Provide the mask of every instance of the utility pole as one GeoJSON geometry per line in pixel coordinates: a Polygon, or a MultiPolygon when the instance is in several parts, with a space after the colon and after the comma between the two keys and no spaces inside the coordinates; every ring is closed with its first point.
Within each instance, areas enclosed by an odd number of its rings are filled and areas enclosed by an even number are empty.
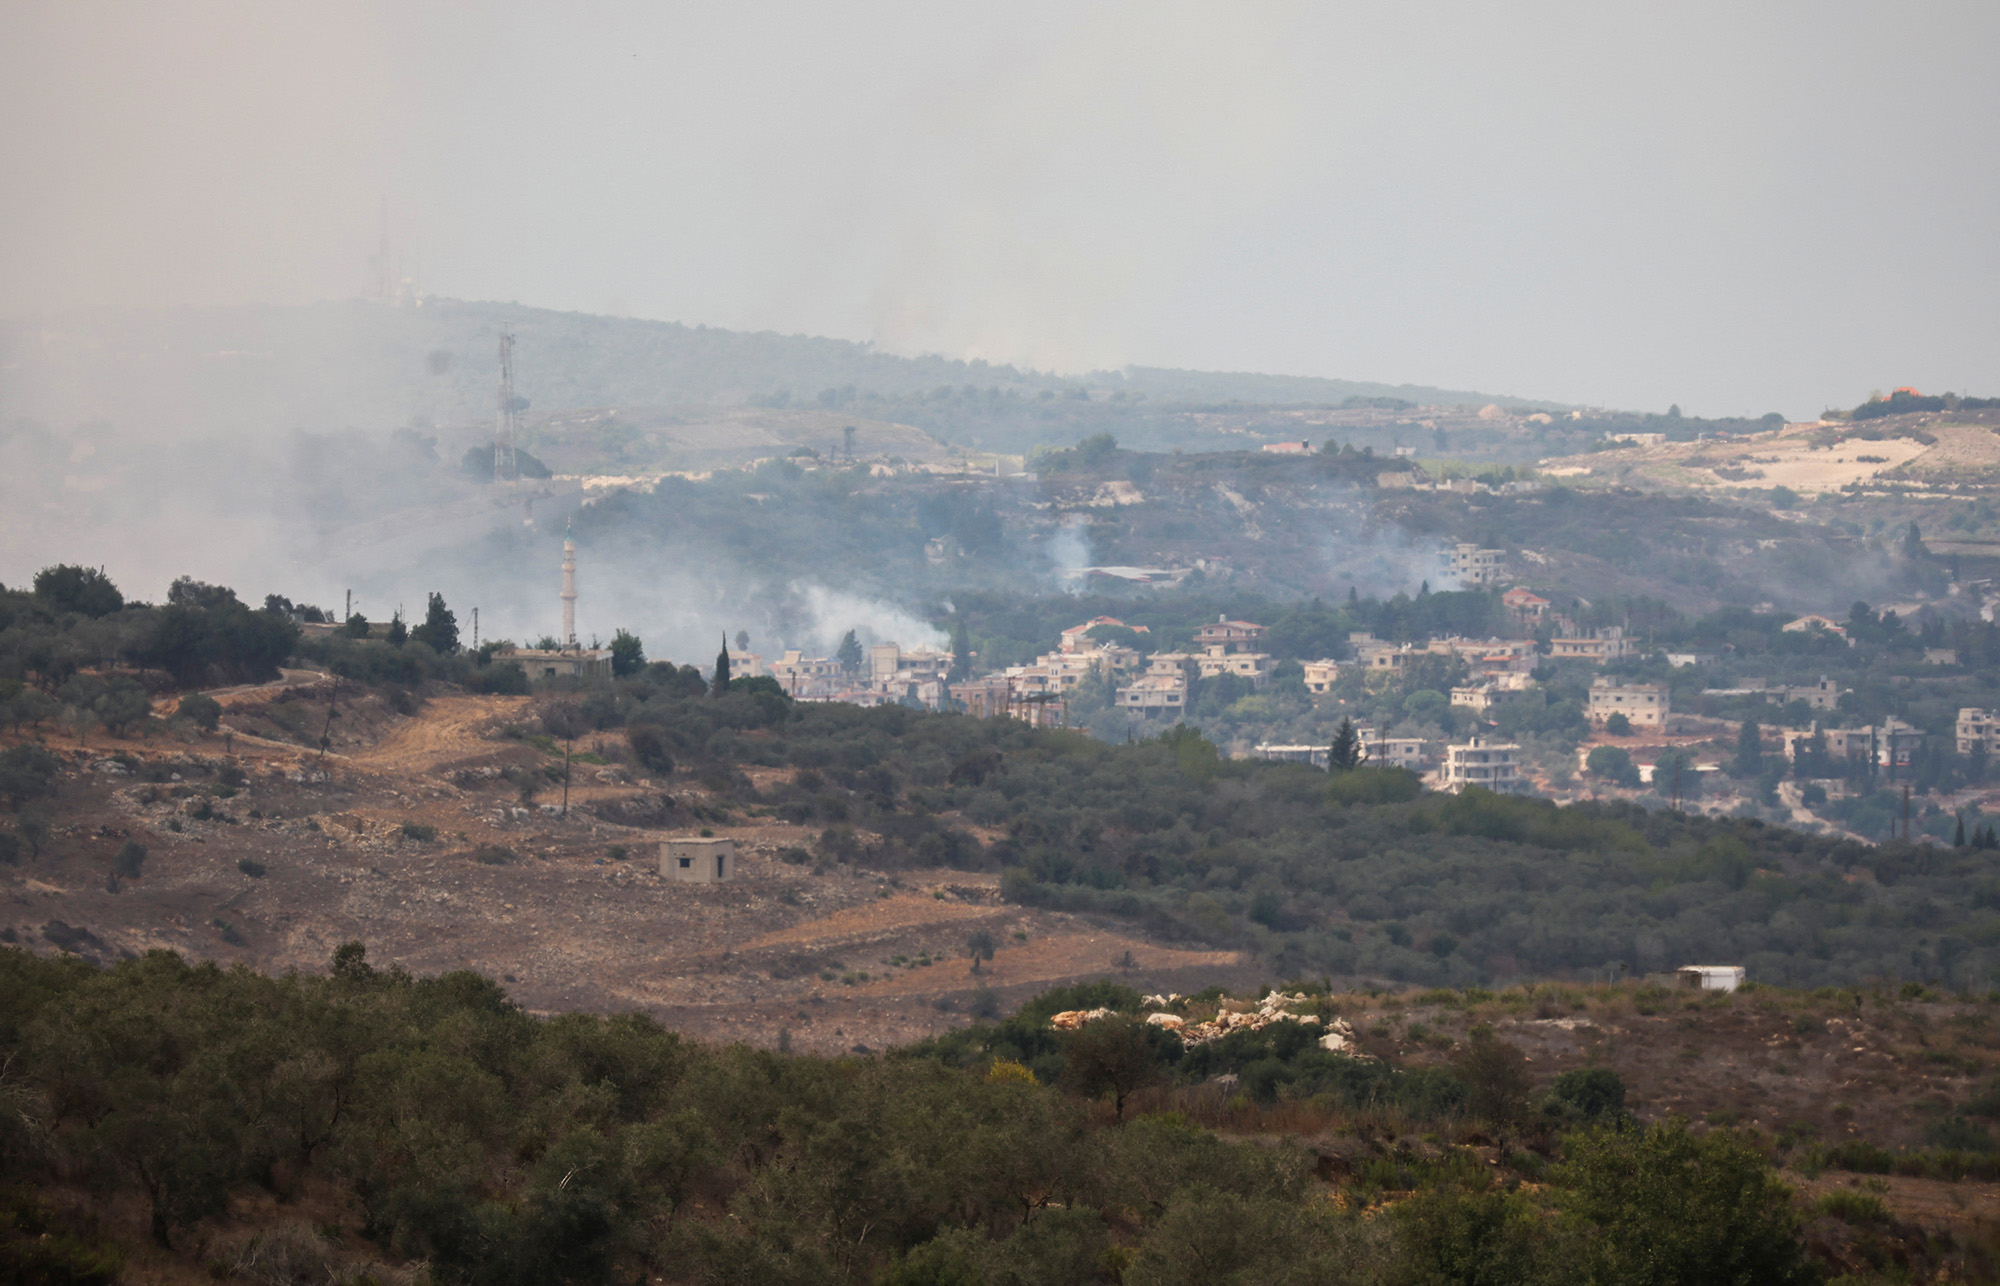
{"type": "Polygon", "coordinates": [[[326,753],[330,745],[330,735],[332,723],[337,716],[337,701],[339,678],[339,673],[335,670],[329,697],[329,703],[325,725],[319,743],[318,763],[322,770],[326,753]]]}
{"type": "Polygon", "coordinates": [[[566,720],[565,756],[563,790],[561,817],[566,820],[567,814],[567,804],[570,785],[572,755],[574,731],[574,716],[566,720]]]}
{"type": "Polygon", "coordinates": [[[1903,839],[1907,844],[1911,838],[1911,787],[1908,781],[1905,781],[1903,789],[1903,839]]]}
{"type": "Polygon", "coordinates": [[[345,591],[346,599],[346,608],[343,614],[342,621],[343,624],[351,618],[353,610],[352,603],[352,591],[351,588],[345,591]]]}
{"type": "Polygon", "coordinates": [[[476,605],[472,610],[473,625],[472,636],[472,651],[477,652],[479,648],[479,609],[476,605]]]}

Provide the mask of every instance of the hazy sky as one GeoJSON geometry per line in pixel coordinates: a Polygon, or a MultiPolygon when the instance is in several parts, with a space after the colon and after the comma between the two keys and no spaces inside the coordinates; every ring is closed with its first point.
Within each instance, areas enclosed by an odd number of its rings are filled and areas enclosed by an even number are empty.
{"type": "Polygon", "coordinates": [[[1075,369],[1132,363],[1410,381],[1637,408],[1802,416],[1895,384],[2000,394],[2000,3],[1969,3],[1100,5],[1076,4],[91,4],[0,5],[0,314],[97,305],[309,300],[365,294],[384,210],[402,269],[439,295],[872,340],[886,347],[1075,369]]]}

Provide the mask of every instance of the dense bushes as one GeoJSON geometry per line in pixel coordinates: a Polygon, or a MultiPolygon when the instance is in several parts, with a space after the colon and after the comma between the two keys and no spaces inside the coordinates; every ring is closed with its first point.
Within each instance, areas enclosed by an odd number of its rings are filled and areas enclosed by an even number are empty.
{"type": "MultiPolygon", "coordinates": [[[[1048,1031],[1047,1012],[1094,1001],[1133,1005],[1130,991],[1100,983],[1048,995],[997,1028],[1056,1049],[1071,1095],[1014,1066],[933,1045],[884,1060],[811,1058],[693,1045],[639,1015],[529,1017],[489,981],[465,972],[424,979],[372,968],[358,944],[345,945],[327,976],[270,978],[153,953],[105,969],[0,950],[0,1057],[10,1075],[0,1106],[0,1182],[25,1190],[64,1182],[100,1204],[136,1201],[158,1242],[192,1249],[233,1196],[263,1189],[288,1202],[315,1182],[342,1224],[390,1254],[427,1261],[433,1281],[487,1285],[632,1281],[1085,1281],[1172,1282],[1793,1280],[1800,1259],[1795,1215],[1759,1154],[1724,1131],[1696,1139],[1677,1126],[1587,1135],[1571,1145],[1550,1189],[1508,1191],[1487,1162],[1455,1147],[1388,1147],[1346,1180],[1338,1203],[1298,1143],[1230,1142],[1174,1116],[1141,1116],[1118,1126],[1088,1100],[1115,1096],[1131,1078],[1078,1069],[1097,1023],[1066,1037],[1048,1031]],[[1391,1186],[1418,1193],[1387,1220],[1363,1217],[1391,1186]],[[1647,1255],[1661,1255],[1674,1276],[1649,1272],[1647,1255]]],[[[1414,1118],[1453,1119],[1461,1109],[1435,1092],[1453,1077],[1277,1048],[1296,1039],[1282,1032],[1264,1046],[1239,1042],[1202,1066],[1306,1066],[1354,1103],[1396,1098],[1414,1118]]],[[[83,1281],[108,1279],[117,1256],[40,1226],[43,1210],[0,1211],[0,1265],[51,1255],[83,1281]]],[[[290,1244],[278,1229],[263,1256],[326,1277],[332,1240],[290,1244]]],[[[1101,1028],[1118,1041],[1168,1039],[1112,1020],[1101,1028]]]]}
{"type": "Polygon", "coordinates": [[[116,660],[165,672],[182,685],[271,679],[298,642],[298,628],[283,614],[248,609],[228,589],[177,582],[178,598],[161,608],[126,602],[115,586],[94,570],[57,565],[37,575],[33,594],[0,589],[0,685],[27,684],[53,694],[82,670],[116,660]]]}

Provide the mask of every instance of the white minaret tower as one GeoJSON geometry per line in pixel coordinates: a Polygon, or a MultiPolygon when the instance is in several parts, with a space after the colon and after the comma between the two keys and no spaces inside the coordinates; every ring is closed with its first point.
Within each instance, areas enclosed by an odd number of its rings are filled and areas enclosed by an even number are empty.
{"type": "Polygon", "coordinates": [[[577,647],[577,638],[575,630],[575,603],[577,598],[575,548],[568,525],[566,524],[563,561],[562,565],[563,585],[560,597],[562,602],[562,646],[572,648],[577,647]]]}

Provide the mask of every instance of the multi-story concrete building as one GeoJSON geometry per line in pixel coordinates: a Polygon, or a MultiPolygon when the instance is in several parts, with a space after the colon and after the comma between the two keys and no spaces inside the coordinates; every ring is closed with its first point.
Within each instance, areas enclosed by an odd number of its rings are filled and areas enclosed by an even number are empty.
{"type": "Polygon", "coordinates": [[[1399,644],[1377,639],[1370,633],[1357,631],[1350,633],[1350,643],[1356,654],[1356,663],[1366,672],[1395,673],[1402,668],[1414,650],[1407,644],[1399,644]]]}
{"type": "Polygon", "coordinates": [[[1510,675],[1497,679],[1490,679],[1470,685],[1453,687],[1450,694],[1451,704],[1484,714],[1503,702],[1517,697],[1527,690],[1527,683],[1507,683],[1503,679],[1525,679],[1523,675],[1510,675]]]}
{"type": "Polygon", "coordinates": [[[1337,679],[1340,667],[1338,662],[1331,660],[1303,662],[1304,682],[1309,692],[1319,695],[1329,692],[1337,679]]]}
{"type": "Polygon", "coordinates": [[[1973,708],[1961,708],[1958,712],[1955,730],[1957,753],[1968,756],[1978,754],[1992,756],[2000,753],[2000,715],[1988,710],[1973,708]]]}
{"type": "Polygon", "coordinates": [[[1805,730],[1786,730],[1780,733],[1787,761],[1793,761],[1808,750],[1816,737],[1823,738],[1826,754],[1835,764],[1865,763],[1893,771],[1911,766],[1921,750],[1925,735],[1913,725],[1891,715],[1879,725],[1844,729],[1821,728],[1816,724],[1805,730]]]}
{"type": "Polygon", "coordinates": [[[1527,674],[1538,664],[1538,649],[1534,640],[1473,639],[1451,638],[1432,641],[1428,646],[1429,652],[1454,654],[1464,660],[1473,672],[1484,675],[1527,674]]]}
{"type": "Polygon", "coordinates": [[[1244,621],[1232,621],[1223,616],[1215,623],[1202,626],[1195,634],[1194,642],[1198,648],[1207,651],[1219,648],[1227,652],[1254,652],[1266,633],[1266,626],[1244,621]]]}
{"type": "Polygon", "coordinates": [[[1620,684],[1605,675],[1594,680],[1588,694],[1587,715],[1591,722],[1600,726],[1614,714],[1623,714],[1633,727],[1663,728],[1671,708],[1669,690],[1661,685],[1647,684],[1620,684]]]}
{"type": "Polygon", "coordinates": [[[1225,617],[1212,624],[1203,626],[1196,632],[1195,643],[1202,651],[1193,659],[1200,677],[1211,678],[1223,674],[1232,674],[1249,680],[1256,687],[1268,681],[1273,662],[1269,655],[1255,649],[1267,631],[1265,627],[1251,622],[1229,620],[1225,617]]]}
{"type": "Polygon", "coordinates": [[[1424,738],[1412,737],[1389,737],[1369,724],[1356,727],[1357,738],[1363,753],[1363,762],[1370,767],[1398,767],[1421,773],[1436,760],[1437,743],[1424,738]]]}
{"type": "Polygon", "coordinates": [[[808,658],[800,650],[787,650],[780,660],[768,664],[768,673],[787,693],[800,700],[829,700],[836,694],[854,686],[841,663],[835,658],[808,658]]]}
{"type": "Polygon", "coordinates": [[[1620,659],[1637,652],[1636,642],[1625,637],[1623,628],[1613,626],[1591,631],[1588,635],[1573,637],[1559,637],[1552,640],[1550,655],[1556,659],[1580,660],[1599,664],[1620,659]]]}
{"type": "Polygon", "coordinates": [[[1448,745],[1439,781],[1444,789],[1458,792],[1468,786],[1478,786],[1498,792],[1513,793],[1525,789],[1515,757],[1520,747],[1514,743],[1493,742],[1477,736],[1465,743],[1448,745]]]}
{"type": "Polygon", "coordinates": [[[1789,686],[1783,689],[1783,700],[1788,703],[1792,701],[1804,701],[1813,709],[1832,710],[1837,708],[1840,697],[1843,691],[1835,681],[1823,676],[1815,684],[1789,686]]]}
{"type": "Polygon", "coordinates": [[[1154,672],[1135,677],[1119,687],[1116,704],[1121,708],[1142,714],[1150,718],[1163,714],[1178,715],[1186,710],[1188,682],[1184,674],[1154,672]]]}
{"type": "Polygon", "coordinates": [[[962,705],[969,714],[984,717],[995,717],[1007,714],[1011,684],[1005,674],[985,676],[949,686],[949,693],[952,699],[962,705]]]}
{"type": "Polygon", "coordinates": [[[1263,653],[1222,653],[1210,652],[1194,657],[1194,663],[1202,678],[1211,678],[1223,674],[1231,674],[1247,679],[1255,686],[1261,686],[1268,681],[1273,665],[1272,657],[1263,653]]]}
{"type": "Polygon", "coordinates": [[[948,675],[954,662],[953,653],[926,649],[905,652],[894,642],[872,646],[869,650],[870,679],[875,685],[941,681],[948,675]]]}
{"type": "Polygon", "coordinates": [[[1924,734],[1919,728],[1891,715],[1875,728],[1875,747],[1876,761],[1879,766],[1893,770],[1912,767],[1922,749],[1924,734]]]}
{"type": "Polygon", "coordinates": [[[1461,584],[1482,586],[1496,583],[1501,577],[1501,563],[1505,556],[1505,550],[1481,548],[1475,544],[1461,543],[1439,552],[1438,558],[1441,577],[1458,580],[1461,584]]]}

